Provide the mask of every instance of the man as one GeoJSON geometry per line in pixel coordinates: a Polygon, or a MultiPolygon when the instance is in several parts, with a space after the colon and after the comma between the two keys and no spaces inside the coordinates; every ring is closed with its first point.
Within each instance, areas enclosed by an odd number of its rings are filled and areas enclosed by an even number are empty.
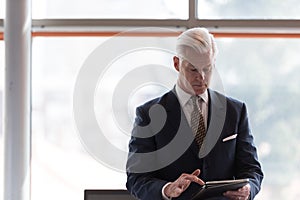
{"type": "Polygon", "coordinates": [[[182,199],[187,200],[200,190],[202,185],[207,181],[249,178],[250,183],[235,191],[226,191],[221,196],[217,196],[213,199],[238,199],[242,200],[253,199],[259,191],[263,175],[257,156],[256,149],[253,142],[253,137],[251,133],[245,104],[239,101],[225,96],[208,88],[214,68],[217,50],[213,36],[204,28],[193,28],[182,33],[178,38],[176,45],[176,51],[177,55],[173,57],[174,67],[179,72],[177,83],[173,89],[159,98],[152,100],[137,108],[135,123],[129,145],[129,154],[127,164],[127,181],[126,185],[129,192],[138,199],[147,200],[172,199],[182,199]]]}

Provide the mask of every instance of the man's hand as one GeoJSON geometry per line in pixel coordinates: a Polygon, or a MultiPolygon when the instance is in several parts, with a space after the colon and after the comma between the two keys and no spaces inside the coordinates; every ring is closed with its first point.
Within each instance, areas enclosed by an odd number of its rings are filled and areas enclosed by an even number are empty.
{"type": "Polygon", "coordinates": [[[175,181],[167,185],[163,192],[167,197],[171,198],[180,196],[182,192],[183,192],[188,188],[192,181],[193,182],[197,183],[200,185],[204,185],[205,183],[200,179],[198,177],[200,174],[200,169],[196,169],[192,174],[188,174],[184,173],[175,181]]]}
{"type": "Polygon", "coordinates": [[[248,184],[243,187],[235,191],[228,191],[224,193],[224,197],[225,196],[231,200],[247,200],[249,199],[250,191],[251,187],[250,184],[248,184]]]}

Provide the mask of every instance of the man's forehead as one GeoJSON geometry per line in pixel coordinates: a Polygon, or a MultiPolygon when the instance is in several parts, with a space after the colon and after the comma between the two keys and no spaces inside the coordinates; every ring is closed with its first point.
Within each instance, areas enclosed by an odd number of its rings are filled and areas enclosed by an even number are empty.
{"type": "Polygon", "coordinates": [[[189,59],[183,58],[183,64],[186,66],[192,66],[196,68],[200,68],[212,66],[213,64],[212,60],[206,57],[207,58],[201,58],[197,57],[199,58],[189,59]]]}
{"type": "Polygon", "coordinates": [[[202,52],[200,53],[190,49],[185,49],[187,50],[181,53],[183,54],[179,55],[179,56],[191,64],[196,67],[201,67],[205,66],[212,65],[214,61],[210,51],[206,52],[202,52]]]}
{"type": "Polygon", "coordinates": [[[212,66],[212,62],[198,62],[193,64],[186,60],[183,60],[183,65],[187,67],[201,68],[210,67],[212,66]]]}

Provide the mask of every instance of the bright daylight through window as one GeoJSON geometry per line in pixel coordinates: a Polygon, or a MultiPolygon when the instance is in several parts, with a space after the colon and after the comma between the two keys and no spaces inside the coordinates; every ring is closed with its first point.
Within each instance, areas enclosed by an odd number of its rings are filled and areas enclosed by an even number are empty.
{"type": "MultiPolygon", "coordinates": [[[[300,152],[298,146],[300,129],[298,124],[300,104],[297,100],[299,95],[299,89],[300,63],[297,58],[300,42],[296,39],[221,39],[217,39],[220,50],[217,62],[217,68],[221,76],[226,93],[247,102],[255,140],[266,177],[263,184],[263,188],[257,199],[294,199],[298,194],[297,186],[300,175],[297,168],[300,162],[299,155],[294,155],[300,152]],[[279,173],[282,168],[289,169],[284,173],[279,173]],[[290,147],[282,149],[281,143],[290,147]],[[285,104],[281,104],[284,99],[285,104]]],[[[50,184],[52,189],[76,200],[83,190],[87,188],[107,189],[112,188],[125,188],[125,174],[110,169],[95,160],[90,155],[86,153],[74,128],[74,123],[72,117],[72,97],[74,83],[85,59],[99,45],[107,38],[96,39],[86,38],[68,38],[40,39],[36,38],[32,49],[34,54],[33,67],[33,170],[32,187],[33,199],[39,199],[44,193],[43,188],[47,188],[45,184],[50,184]],[[73,49],[80,49],[80,51],[73,51],[73,49]]],[[[125,146],[127,141],[118,139],[114,133],[120,129],[113,120],[105,123],[109,125],[106,134],[115,145],[125,146]]],[[[109,100],[113,96],[112,92],[121,80],[122,73],[128,73],[124,71],[114,76],[108,75],[116,85],[104,84],[101,89],[109,100]]],[[[139,67],[133,57],[127,56],[115,63],[115,69],[123,67],[139,67]]],[[[106,108],[107,116],[113,115],[111,108],[111,101],[103,101],[100,96],[95,104],[95,112],[106,108]]],[[[148,94],[142,91],[130,101],[142,102],[153,95],[159,95],[153,91],[148,94]]],[[[159,82],[164,78],[154,71],[149,71],[148,75],[159,82]]],[[[172,59],[171,55],[167,54],[161,58],[154,54],[159,59],[163,59],[166,64],[170,63],[167,59],[172,59]]],[[[124,109],[119,112],[119,116],[129,116],[130,111],[124,109]]],[[[56,193],[52,193],[49,198],[57,198],[56,193]]],[[[165,91],[164,87],[159,87],[161,92],[165,91]]],[[[170,43],[176,39],[170,37],[170,43]]],[[[102,116],[98,114],[99,119],[103,121],[102,116]]]]}

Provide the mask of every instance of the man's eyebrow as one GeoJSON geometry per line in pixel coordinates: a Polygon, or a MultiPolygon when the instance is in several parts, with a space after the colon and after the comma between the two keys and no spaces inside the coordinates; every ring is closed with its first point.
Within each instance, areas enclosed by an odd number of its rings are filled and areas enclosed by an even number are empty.
{"type": "MultiPolygon", "coordinates": [[[[212,67],[212,64],[207,64],[209,65],[206,65],[202,67],[199,67],[202,68],[208,68],[212,67]]],[[[193,68],[200,68],[193,65],[191,64],[190,64],[190,66],[192,66],[193,68]]]]}
{"type": "Polygon", "coordinates": [[[189,67],[197,68],[194,66],[194,65],[189,62],[187,62],[186,66],[189,67]]]}
{"type": "Polygon", "coordinates": [[[208,68],[214,66],[211,64],[212,63],[208,64],[202,67],[204,68],[208,68]]]}
{"type": "Polygon", "coordinates": [[[201,67],[197,66],[196,66],[191,63],[187,61],[186,62],[187,64],[186,65],[187,67],[191,67],[196,69],[201,68],[209,68],[213,66],[213,65],[214,64],[210,63],[206,65],[200,66],[201,67]]]}

